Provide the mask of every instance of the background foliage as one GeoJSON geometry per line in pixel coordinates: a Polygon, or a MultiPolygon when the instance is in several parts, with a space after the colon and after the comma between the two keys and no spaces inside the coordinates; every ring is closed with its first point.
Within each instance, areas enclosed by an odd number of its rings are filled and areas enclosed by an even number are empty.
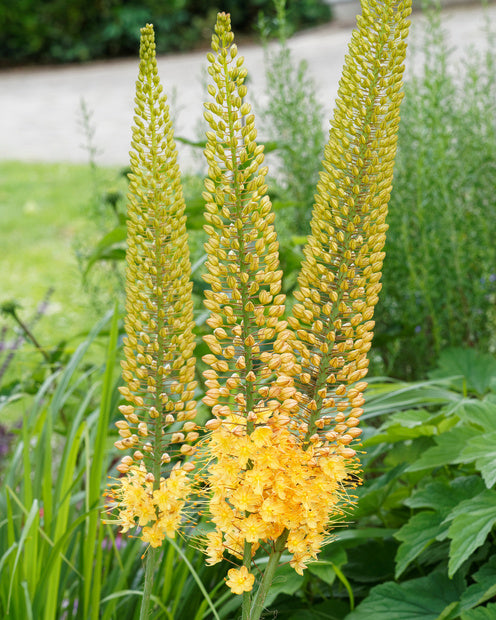
{"type": "MultiPolygon", "coordinates": [[[[15,3],[3,2],[0,6],[0,64],[85,61],[97,58],[106,58],[134,55],[139,45],[139,29],[144,23],[153,22],[157,35],[157,53],[175,50],[186,50],[210,39],[211,27],[218,9],[231,13],[233,26],[239,33],[252,33],[260,12],[273,13],[272,0],[227,0],[221,3],[217,0],[144,0],[140,2],[133,0],[59,0],[21,0],[15,3]]],[[[288,0],[287,18],[293,30],[328,20],[330,16],[329,6],[322,0],[288,0]]]]}
{"type": "Polygon", "coordinates": [[[496,206],[493,189],[496,185],[496,77],[494,35],[487,26],[488,53],[484,56],[472,53],[461,63],[455,60],[444,37],[439,16],[432,15],[411,66],[422,64],[406,83],[394,184],[388,216],[389,230],[387,240],[382,294],[377,310],[378,326],[374,341],[381,354],[385,372],[394,376],[412,378],[425,376],[430,360],[435,360],[445,346],[474,346],[486,351],[495,351],[496,253],[496,206]]]}

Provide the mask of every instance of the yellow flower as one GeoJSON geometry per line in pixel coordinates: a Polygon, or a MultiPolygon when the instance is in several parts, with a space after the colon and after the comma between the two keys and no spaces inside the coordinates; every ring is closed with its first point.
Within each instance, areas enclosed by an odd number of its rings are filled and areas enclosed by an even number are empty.
{"type": "Polygon", "coordinates": [[[254,575],[248,572],[247,567],[243,566],[239,569],[230,569],[228,572],[228,578],[226,581],[227,586],[229,587],[234,594],[241,594],[245,592],[251,591],[254,583],[254,575]]]}
{"type": "Polygon", "coordinates": [[[144,527],[142,534],[140,538],[146,543],[148,543],[154,548],[161,546],[162,542],[164,538],[164,533],[162,529],[158,523],[154,523],[151,527],[144,527]]]}

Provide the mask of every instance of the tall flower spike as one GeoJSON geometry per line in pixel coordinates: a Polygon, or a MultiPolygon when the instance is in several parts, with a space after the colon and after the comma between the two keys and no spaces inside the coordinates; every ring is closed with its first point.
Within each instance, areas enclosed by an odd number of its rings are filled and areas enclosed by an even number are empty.
{"type": "Polygon", "coordinates": [[[207,87],[214,101],[205,104],[205,117],[210,126],[205,153],[209,168],[205,186],[206,213],[208,240],[205,247],[208,256],[206,280],[212,289],[206,291],[205,305],[212,312],[207,322],[214,332],[204,338],[212,353],[202,358],[211,368],[204,373],[208,390],[203,402],[210,406],[215,417],[206,426],[213,430],[208,446],[215,463],[209,467],[209,482],[214,493],[209,507],[218,531],[209,537],[208,552],[211,564],[220,560],[225,549],[246,560],[247,569],[260,539],[276,540],[284,529],[272,519],[264,520],[258,515],[264,500],[265,489],[271,486],[275,472],[281,468],[271,451],[276,437],[284,430],[297,403],[291,375],[295,373],[293,352],[286,340],[291,335],[283,319],[285,297],[281,292],[277,237],[273,225],[274,215],[266,186],[263,147],[255,144],[256,132],[251,106],[243,101],[247,91],[244,82],[247,72],[233,42],[229,16],[221,13],[218,17],[212,42],[213,52],[208,54],[209,72],[214,82],[207,87]],[[270,458],[273,468],[267,465],[270,458]]]}
{"type": "Polygon", "coordinates": [[[402,94],[401,90],[410,12],[410,0],[364,0],[346,59],[319,182],[311,224],[312,233],[304,250],[305,258],[298,281],[299,285],[290,323],[295,332],[302,372],[297,379],[297,387],[304,397],[300,403],[300,428],[306,442],[325,447],[347,459],[353,459],[355,452],[350,445],[361,434],[358,426],[364,401],[363,394],[368,364],[367,355],[372,341],[374,307],[378,300],[387,226],[386,222],[387,206],[391,188],[402,94]]]}
{"type": "Polygon", "coordinates": [[[141,538],[155,547],[160,545],[165,535],[173,536],[181,520],[181,514],[190,486],[188,475],[193,466],[184,459],[194,453],[193,444],[199,435],[195,424],[196,406],[193,396],[196,385],[194,378],[195,369],[191,272],[184,211],[185,207],[169,109],[159,81],[157,70],[153,27],[149,24],[141,30],[140,65],[136,91],[129,193],[125,331],[124,346],[125,360],[121,362],[125,387],[118,388],[128,403],[119,408],[125,419],[116,423],[121,439],[115,443],[119,449],[132,451],[132,455],[125,456],[117,468],[123,475],[111,493],[117,502],[118,520],[125,531],[135,526],[142,526],[141,538]]]}
{"type": "Polygon", "coordinates": [[[294,386],[293,376],[299,372],[291,346],[291,334],[281,316],[284,310],[276,235],[272,225],[274,217],[266,190],[262,148],[255,143],[256,132],[249,104],[244,102],[246,70],[234,44],[228,15],[219,14],[209,57],[209,71],[214,83],[208,88],[216,103],[207,103],[205,116],[211,128],[205,153],[209,166],[209,176],[205,184],[208,271],[206,278],[212,289],[206,292],[206,306],[212,311],[208,322],[214,333],[204,338],[213,352],[203,358],[211,368],[205,372],[207,391],[204,402],[211,406],[215,418],[206,424],[213,430],[206,444],[212,461],[208,468],[208,481],[212,494],[209,503],[211,518],[217,529],[207,535],[208,562],[212,564],[221,560],[225,551],[243,561],[241,569],[231,569],[227,583],[233,592],[243,593],[243,618],[248,617],[254,576],[250,571],[253,557],[262,542],[273,548],[269,566],[275,565],[285,547],[293,556],[291,563],[299,572],[318,551],[325,537],[330,503],[334,505],[341,494],[341,484],[347,474],[340,458],[322,456],[317,462],[313,448],[307,451],[292,428],[292,418],[301,399],[294,386]]]}

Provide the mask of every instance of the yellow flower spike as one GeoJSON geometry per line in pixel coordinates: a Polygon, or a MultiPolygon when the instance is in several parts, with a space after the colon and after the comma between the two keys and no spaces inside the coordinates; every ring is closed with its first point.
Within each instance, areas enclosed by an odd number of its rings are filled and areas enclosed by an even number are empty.
{"type": "MultiPolygon", "coordinates": [[[[223,407],[243,390],[244,400],[234,399],[238,406],[232,411],[246,417],[250,411],[256,411],[256,404],[260,399],[259,388],[274,375],[275,367],[271,362],[273,330],[282,331],[280,317],[284,311],[285,295],[278,295],[276,304],[272,295],[280,291],[282,273],[279,269],[278,249],[271,203],[266,193],[263,147],[256,144],[255,118],[248,103],[244,101],[246,90],[244,82],[247,73],[233,40],[229,15],[219,13],[207,68],[212,80],[208,90],[214,101],[205,103],[205,118],[210,125],[205,152],[208,165],[208,177],[205,181],[206,221],[205,231],[210,236],[205,248],[208,257],[206,264],[208,272],[204,277],[211,290],[206,292],[206,306],[212,313],[207,322],[214,332],[203,338],[212,353],[202,358],[211,368],[206,375],[207,380],[213,371],[224,380],[227,390],[222,390],[216,385],[209,388],[203,402],[214,409],[214,415],[225,415],[223,407]],[[228,382],[233,375],[239,376],[239,382],[228,382]]],[[[251,418],[246,429],[249,434],[255,425],[251,418]]]]}
{"type": "MultiPolygon", "coordinates": [[[[133,129],[129,193],[125,331],[123,371],[122,375],[126,385],[119,390],[128,403],[118,408],[125,418],[115,423],[122,438],[116,445],[121,449],[130,448],[132,455],[123,458],[117,469],[125,475],[113,486],[112,495],[116,503],[117,519],[127,530],[138,525],[143,527],[140,538],[153,547],[160,546],[165,536],[173,536],[181,521],[181,514],[191,485],[185,469],[172,477],[171,468],[174,463],[167,451],[170,444],[196,440],[198,434],[192,432],[167,434],[167,427],[180,419],[191,420],[195,415],[194,388],[194,361],[193,308],[191,297],[190,264],[184,213],[185,208],[169,109],[158,78],[153,27],[148,25],[141,30],[140,64],[136,90],[135,124],[133,129]],[[156,499],[159,489],[167,489],[168,504],[156,499]]],[[[195,451],[191,445],[184,444],[173,452],[178,466],[195,451]]],[[[182,425],[187,432],[197,427],[191,422],[182,425]]]]}
{"type": "Polygon", "coordinates": [[[295,304],[290,322],[295,332],[295,348],[299,353],[303,372],[296,379],[296,386],[301,393],[299,415],[308,427],[304,439],[308,445],[319,432],[330,449],[345,458],[354,457],[354,449],[343,447],[359,436],[357,430],[349,431],[358,424],[355,412],[364,401],[361,395],[366,385],[361,380],[367,373],[367,353],[373,333],[373,311],[378,298],[385,240],[387,205],[391,188],[399,118],[402,79],[409,23],[406,19],[410,12],[410,0],[378,2],[374,0],[363,0],[363,12],[353,33],[340,84],[335,112],[325,153],[311,224],[312,233],[304,250],[304,259],[295,296],[299,303],[295,304]],[[337,410],[334,420],[343,419],[331,432],[317,424],[324,409],[329,414],[337,410]]]}

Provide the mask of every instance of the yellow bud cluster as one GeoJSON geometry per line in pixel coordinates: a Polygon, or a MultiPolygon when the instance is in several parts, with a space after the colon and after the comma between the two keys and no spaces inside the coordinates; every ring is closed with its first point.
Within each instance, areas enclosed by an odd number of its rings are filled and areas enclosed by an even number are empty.
{"type": "MultiPolygon", "coordinates": [[[[193,421],[196,415],[195,390],[194,327],[190,277],[191,270],[184,211],[185,207],[169,109],[158,78],[153,27],[148,25],[141,30],[140,65],[136,88],[134,125],[132,138],[131,169],[128,202],[128,238],[126,284],[126,304],[124,350],[125,358],[121,363],[125,385],[118,389],[127,403],[118,407],[124,419],[116,423],[120,437],[115,445],[122,450],[131,450],[131,455],[125,456],[117,468],[122,475],[122,488],[135,488],[142,476],[136,472],[147,472],[146,483],[142,490],[148,497],[150,484],[158,492],[162,478],[170,475],[172,459],[187,472],[191,468],[187,460],[196,450],[191,444],[198,438],[193,421]]],[[[122,489],[120,498],[121,514],[125,514],[128,495],[122,489]]],[[[155,526],[170,534],[176,521],[171,521],[167,527],[155,526]]],[[[153,545],[160,539],[154,528],[149,542],[153,545]]],[[[183,487],[177,500],[183,501],[183,487]]],[[[161,517],[157,508],[157,524],[161,517]]]]}
{"type": "MultiPolygon", "coordinates": [[[[245,98],[245,69],[234,44],[228,15],[219,14],[209,57],[212,101],[206,104],[205,117],[210,126],[205,153],[209,172],[205,184],[208,285],[205,306],[212,312],[207,322],[213,332],[204,338],[211,352],[202,359],[211,367],[205,373],[207,391],[204,400],[216,418],[207,425],[211,433],[206,445],[213,462],[208,468],[209,486],[213,494],[209,507],[216,530],[206,537],[208,563],[220,561],[226,551],[245,562],[263,542],[286,540],[285,549],[294,555],[290,564],[299,572],[315,557],[329,532],[329,521],[342,513],[343,503],[350,500],[343,487],[356,484],[357,459],[353,444],[359,438],[365,382],[374,323],[373,312],[378,299],[386,229],[385,219],[392,178],[408,23],[409,0],[379,2],[366,0],[347,56],[311,223],[312,233],[305,248],[292,315],[284,322],[276,237],[272,224],[274,218],[266,190],[262,148],[256,145],[255,119],[245,98]]],[[[235,593],[251,590],[253,578],[247,571],[233,569],[227,582],[235,593]]]]}
{"type": "Polygon", "coordinates": [[[205,305],[211,313],[207,323],[214,331],[203,338],[211,352],[202,359],[210,368],[205,374],[207,391],[203,402],[211,407],[215,416],[224,417],[233,413],[249,419],[250,427],[266,422],[269,417],[283,412],[285,406],[280,402],[274,407],[269,407],[262,394],[269,379],[277,374],[291,374],[295,372],[293,355],[287,340],[287,322],[281,320],[285,307],[285,297],[281,292],[282,272],[279,268],[278,243],[273,224],[274,215],[266,186],[263,147],[256,144],[255,119],[249,104],[244,100],[246,93],[245,79],[247,72],[234,44],[229,15],[219,14],[212,42],[208,71],[212,80],[208,90],[214,100],[205,104],[205,117],[210,126],[205,153],[208,164],[208,176],[205,182],[206,215],[208,240],[205,245],[207,274],[203,277],[210,287],[205,294],[205,305]],[[277,338],[277,348],[272,344],[277,338]]]}
{"type": "Polygon", "coordinates": [[[338,447],[338,453],[347,458],[354,456],[354,450],[349,446],[360,434],[357,424],[362,412],[364,381],[368,367],[367,357],[373,335],[373,314],[378,298],[387,226],[386,221],[387,207],[392,181],[406,46],[405,39],[409,25],[410,2],[380,2],[369,0],[363,4],[363,13],[354,32],[344,67],[321,174],[311,224],[312,233],[304,250],[304,259],[295,294],[296,301],[289,322],[295,333],[294,347],[298,352],[297,358],[302,367],[295,384],[302,396],[298,415],[306,427],[305,442],[331,442],[338,447]]]}

